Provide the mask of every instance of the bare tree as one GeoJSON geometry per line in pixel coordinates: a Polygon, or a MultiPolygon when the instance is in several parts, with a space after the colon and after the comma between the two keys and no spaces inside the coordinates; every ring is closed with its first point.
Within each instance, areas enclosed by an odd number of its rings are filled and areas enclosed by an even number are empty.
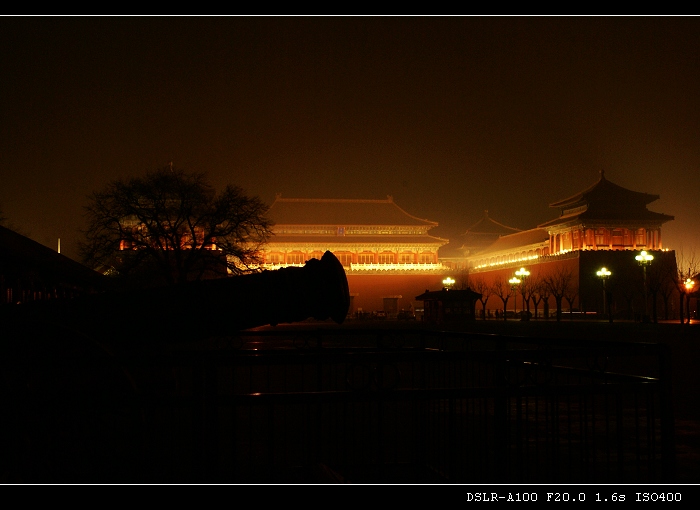
{"type": "Polygon", "coordinates": [[[567,302],[569,306],[569,318],[573,321],[573,314],[574,304],[578,295],[577,289],[574,285],[569,285],[565,290],[564,294],[564,298],[567,302]]]}
{"type": "Polygon", "coordinates": [[[507,303],[513,291],[509,282],[499,275],[495,279],[491,287],[492,293],[496,295],[502,301],[503,305],[503,316],[504,320],[507,320],[507,303]]]}
{"type": "Polygon", "coordinates": [[[530,314],[530,301],[535,301],[535,296],[538,292],[538,289],[541,283],[541,279],[538,273],[532,273],[521,283],[521,291],[523,299],[524,307],[529,317],[530,314]]]}
{"type": "MultiPolygon", "coordinates": [[[[692,280],[698,273],[700,269],[700,261],[696,255],[695,250],[686,251],[681,247],[676,253],[677,271],[676,286],[679,292],[680,310],[680,323],[685,324],[684,309],[684,300],[685,302],[687,319],[687,323],[690,323],[690,299],[689,295],[692,290],[697,290],[692,287],[687,286],[686,283],[692,280]]],[[[699,283],[695,281],[695,286],[699,283]]]]}
{"type": "Polygon", "coordinates": [[[554,296],[557,308],[556,313],[556,317],[557,321],[561,321],[562,317],[562,301],[565,296],[569,295],[570,289],[573,284],[574,275],[572,270],[560,266],[550,273],[544,278],[544,282],[552,296],[554,296]]]}
{"type": "Polygon", "coordinates": [[[534,318],[537,319],[538,317],[538,307],[539,303],[543,301],[543,299],[548,299],[549,295],[548,289],[544,281],[540,278],[536,278],[530,283],[531,287],[530,297],[531,297],[534,307],[534,318]]]}
{"type": "Polygon", "coordinates": [[[238,274],[251,271],[259,261],[259,250],[271,234],[271,223],[265,216],[267,208],[257,197],[247,197],[241,188],[229,185],[220,193],[216,193],[202,173],[186,173],[170,166],[136,178],[111,182],[103,190],[93,193],[85,210],[87,226],[83,231],[85,240],[80,245],[83,261],[90,266],[110,266],[125,279],[145,284],[161,284],[200,279],[212,275],[238,274]]]}
{"type": "Polygon", "coordinates": [[[487,285],[485,281],[482,277],[471,277],[471,290],[482,295],[479,299],[482,305],[482,317],[485,321],[486,317],[486,306],[489,299],[492,293],[492,289],[491,286],[487,285]]]}

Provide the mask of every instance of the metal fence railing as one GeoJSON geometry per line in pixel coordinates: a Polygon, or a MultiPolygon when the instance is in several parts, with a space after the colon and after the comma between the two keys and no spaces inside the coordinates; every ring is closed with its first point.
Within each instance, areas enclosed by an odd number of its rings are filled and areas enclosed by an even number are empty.
{"type": "MultiPolygon", "coordinates": [[[[56,394],[81,393],[80,410],[90,399],[89,411],[72,414],[75,408],[52,397],[49,411],[43,394],[26,388],[35,377],[6,357],[4,375],[5,410],[18,419],[5,420],[4,437],[27,437],[13,442],[5,461],[6,478],[33,481],[104,481],[248,483],[258,482],[439,483],[658,483],[674,481],[674,444],[668,348],[664,345],[627,342],[583,342],[524,339],[419,330],[299,328],[269,332],[243,332],[239,337],[117,360],[104,356],[90,362],[93,368],[105,363],[112,368],[96,370],[98,374],[118,374],[119,382],[94,384],[95,392],[77,382],[68,389],[56,389],[56,394]],[[48,435],[45,447],[39,451],[36,438],[48,435]],[[28,429],[29,424],[44,424],[44,428],[28,429]],[[61,412],[75,417],[63,421],[61,412]]],[[[58,384],[55,376],[43,391],[53,391],[58,384]]],[[[54,359],[41,366],[56,366],[54,359]]]]}
{"type": "Polygon", "coordinates": [[[238,349],[184,350],[166,360],[177,386],[170,399],[154,393],[148,403],[150,446],[154,473],[160,469],[163,479],[192,476],[219,481],[306,481],[324,477],[355,482],[657,482],[673,480],[674,452],[668,352],[662,345],[616,342],[573,343],[444,333],[370,331],[329,333],[313,330],[241,337],[238,349]],[[253,342],[257,351],[246,348],[245,342],[253,342]]]}

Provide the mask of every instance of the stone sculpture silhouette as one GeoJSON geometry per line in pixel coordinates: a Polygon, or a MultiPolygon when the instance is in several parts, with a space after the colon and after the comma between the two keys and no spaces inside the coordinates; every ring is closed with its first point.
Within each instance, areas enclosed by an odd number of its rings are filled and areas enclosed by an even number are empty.
{"type": "Polygon", "coordinates": [[[0,458],[0,482],[78,483],[139,481],[139,446],[142,440],[141,389],[168,372],[153,372],[144,379],[123,368],[119,356],[159,356],[171,343],[195,342],[216,336],[226,336],[254,326],[295,322],[311,318],[342,323],[350,309],[347,279],[343,267],[332,253],[326,252],[320,260],[311,259],[302,267],[292,267],[224,279],[192,282],[165,288],[119,293],[108,293],[75,299],[12,305],[0,309],[0,404],[5,411],[5,419],[0,420],[0,436],[4,453],[0,458]]]}

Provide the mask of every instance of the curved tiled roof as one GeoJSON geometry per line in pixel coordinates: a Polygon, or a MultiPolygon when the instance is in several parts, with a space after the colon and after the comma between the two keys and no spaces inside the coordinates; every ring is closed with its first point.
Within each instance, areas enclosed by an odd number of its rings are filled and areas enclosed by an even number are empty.
{"type": "Polygon", "coordinates": [[[666,214],[650,211],[646,208],[647,204],[659,199],[659,195],[655,195],[633,191],[622,187],[606,179],[603,172],[601,172],[600,179],[592,186],[566,199],[551,203],[550,207],[561,207],[561,213],[559,217],[537,226],[541,228],[577,221],[602,222],[618,221],[623,222],[648,222],[661,223],[675,219],[674,217],[666,214]]]}
{"type": "Polygon", "coordinates": [[[495,242],[476,254],[478,257],[488,253],[492,253],[504,251],[509,251],[514,249],[542,243],[547,243],[549,240],[549,234],[546,229],[536,228],[509,235],[499,237],[495,242]]]}
{"type": "Polygon", "coordinates": [[[636,210],[612,203],[602,207],[598,207],[594,209],[589,209],[585,211],[567,214],[541,224],[537,227],[546,228],[555,225],[578,221],[593,223],[628,222],[645,222],[662,223],[673,220],[674,216],[668,215],[647,210],[648,209],[636,210]]]}
{"type": "Polygon", "coordinates": [[[317,199],[283,198],[279,194],[269,209],[267,216],[277,225],[335,225],[339,226],[362,225],[387,225],[398,226],[405,225],[435,227],[438,223],[411,215],[395,204],[391,195],[383,200],[353,199],[317,199]]]}
{"type": "Polygon", "coordinates": [[[633,191],[613,183],[605,178],[604,171],[601,171],[599,180],[594,184],[588,188],[570,197],[550,204],[550,207],[561,207],[563,208],[572,207],[579,204],[598,202],[607,202],[611,200],[617,200],[629,204],[630,202],[639,203],[646,205],[659,199],[660,195],[654,195],[646,193],[633,191]]]}
{"type": "Polygon", "coordinates": [[[490,218],[488,214],[488,210],[485,210],[483,217],[465,231],[465,235],[484,234],[490,234],[507,235],[520,231],[520,229],[507,226],[490,218]]]}
{"type": "Polygon", "coordinates": [[[417,243],[424,244],[445,245],[448,240],[426,234],[408,235],[397,234],[385,235],[347,235],[339,236],[335,235],[311,234],[274,234],[267,243],[270,245],[286,243],[327,244],[366,244],[364,245],[380,244],[384,245],[391,244],[413,244],[417,243]]]}
{"type": "Polygon", "coordinates": [[[19,275],[26,275],[22,278],[31,279],[35,278],[48,284],[76,286],[86,289],[105,290],[111,281],[103,275],[31,239],[0,225],[0,276],[19,275]]]}

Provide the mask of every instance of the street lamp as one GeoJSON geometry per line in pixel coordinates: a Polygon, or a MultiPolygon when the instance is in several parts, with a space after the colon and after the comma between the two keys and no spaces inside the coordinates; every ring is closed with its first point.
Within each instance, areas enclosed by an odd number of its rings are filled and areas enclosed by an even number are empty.
{"type": "Polygon", "coordinates": [[[523,300],[523,309],[525,309],[525,281],[528,276],[529,278],[530,272],[522,267],[517,271],[515,273],[516,277],[517,277],[521,280],[520,287],[521,292],[523,300]]]}
{"type": "Polygon", "coordinates": [[[643,251],[638,255],[634,257],[643,268],[644,288],[644,315],[643,319],[645,323],[649,321],[648,312],[648,299],[647,288],[646,267],[650,264],[654,257],[646,252],[647,251],[643,251]]]}
{"type": "Polygon", "coordinates": [[[522,281],[530,275],[530,272],[524,268],[520,268],[519,270],[515,272],[516,277],[519,277],[522,281]]]}
{"type": "Polygon", "coordinates": [[[454,285],[455,281],[454,279],[448,276],[442,281],[444,288],[447,289],[451,288],[454,285]]]}
{"type": "MultiPolygon", "coordinates": [[[[511,290],[513,291],[520,285],[521,281],[520,279],[514,276],[508,281],[511,285],[511,290]]],[[[517,294],[514,298],[514,312],[517,316],[517,294]]],[[[505,311],[504,309],[504,313],[505,315],[505,311]]]]}
{"type": "Polygon", "coordinates": [[[690,324],[690,295],[692,292],[695,283],[692,279],[688,278],[684,283],[684,287],[686,288],[686,305],[688,321],[688,324],[690,324]]]}
{"type": "Polygon", "coordinates": [[[607,308],[611,305],[607,298],[606,281],[612,274],[607,268],[603,267],[596,273],[599,278],[601,278],[603,286],[603,296],[604,298],[603,303],[603,307],[604,313],[608,313],[609,318],[609,322],[613,322],[612,312],[607,308]],[[606,301],[609,304],[606,307],[606,301]]]}

